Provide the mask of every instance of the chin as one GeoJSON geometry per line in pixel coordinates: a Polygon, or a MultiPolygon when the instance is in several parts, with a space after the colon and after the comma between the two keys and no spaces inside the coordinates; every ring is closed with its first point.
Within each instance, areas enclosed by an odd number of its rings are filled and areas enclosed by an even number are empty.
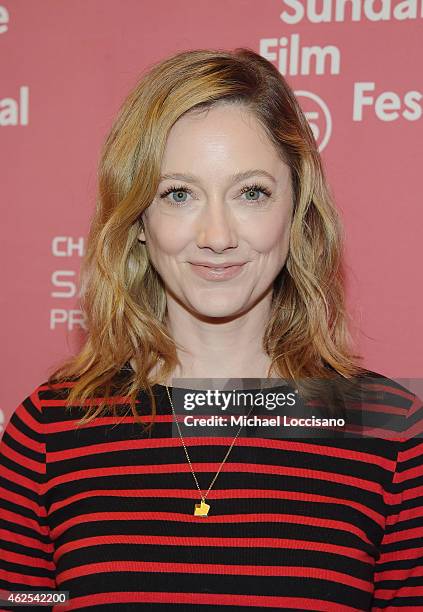
{"type": "Polygon", "coordinates": [[[236,306],[233,302],[230,304],[218,304],[214,305],[209,303],[207,308],[204,308],[204,304],[196,306],[192,304],[191,310],[197,317],[214,319],[219,318],[230,318],[238,316],[248,308],[236,308],[236,306]]]}

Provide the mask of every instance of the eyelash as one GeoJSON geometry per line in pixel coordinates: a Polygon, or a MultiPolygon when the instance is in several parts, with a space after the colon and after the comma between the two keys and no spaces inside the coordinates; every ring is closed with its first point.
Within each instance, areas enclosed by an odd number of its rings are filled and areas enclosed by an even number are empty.
{"type": "MultiPolygon", "coordinates": [[[[244,186],[241,191],[241,195],[250,191],[260,191],[266,195],[267,197],[271,197],[271,192],[265,186],[260,184],[255,183],[253,184],[244,186]]],[[[160,195],[160,198],[164,199],[169,195],[174,192],[183,192],[191,195],[194,193],[189,187],[173,185],[160,195]]],[[[178,207],[185,205],[187,202],[180,202],[170,201],[170,205],[178,207]]],[[[264,202],[259,200],[252,200],[251,202],[256,205],[262,205],[266,200],[264,198],[264,202]]]]}

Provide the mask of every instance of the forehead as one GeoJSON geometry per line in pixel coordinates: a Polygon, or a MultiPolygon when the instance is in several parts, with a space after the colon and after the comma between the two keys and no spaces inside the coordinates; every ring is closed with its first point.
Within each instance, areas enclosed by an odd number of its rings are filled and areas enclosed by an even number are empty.
{"type": "Polygon", "coordinates": [[[282,159],[282,155],[268,135],[266,131],[254,113],[242,104],[221,102],[206,109],[193,109],[181,117],[172,127],[168,135],[163,162],[163,167],[170,164],[187,162],[198,166],[216,159],[231,165],[250,164],[256,165],[258,160],[271,165],[280,164],[282,159]]]}

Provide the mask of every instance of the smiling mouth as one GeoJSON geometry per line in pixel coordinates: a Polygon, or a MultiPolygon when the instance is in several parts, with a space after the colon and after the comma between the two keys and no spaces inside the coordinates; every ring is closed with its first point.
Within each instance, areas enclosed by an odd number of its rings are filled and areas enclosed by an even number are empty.
{"type": "Polygon", "coordinates": [[[216,269],[238,266],[245,265],[243,264],[248,263],[244,261],[216,263],[204,261],[205,262],[188,262],[194,265],[208,267],[216,269]]]}
{"type": "Polygon", "coordinates": [[[199,276],[204,279],[209,280],[227,280],[235,277],[239,275],[245,267],[245,263],[241,264],[223,267],[213,267],[208,265],[196,264],[190,263],[192,270],[199,276]]]}
{"type": "Polygon", "coordinates": [[[192,264],[198,267],[210,269],[216,271],[222,271],[230,268],[239,267],[244,264],[240,264],[229,266],[215,266],[200,264],[192,264]]]}

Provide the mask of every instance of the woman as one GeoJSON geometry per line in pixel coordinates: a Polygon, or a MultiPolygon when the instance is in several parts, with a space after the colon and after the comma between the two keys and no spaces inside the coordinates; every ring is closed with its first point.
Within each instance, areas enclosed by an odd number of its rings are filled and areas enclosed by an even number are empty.
{"type": "Polygon", "coordinates": [[[88,338],[80,353],[58,370],[18,406],[4,434],[0,455],[3,493],[0,510],[3,523],[0,587],[8,591],[38,590],[69,591],[69,609],[170,610],[264,609],[285,610],[419,610],[423,605],[423,486],[423,449],[419,427],[423,408],[418,398],[396,382],[362,369],[350,347],[344,301],[340,224],[328,191],[314,139],[292,91],[274,66],[249,49],[231,51],[199,50],[180,53],[154,66],[127,98],[105,144],[100,166],[98,203],[82,271],[82,299],[88,327],[88,338]],[[195,388],[195,380],[220,379],[283,379],[306,411],[320,403],[323,412],[344,416],[352,432],[367,422],[384,435],[309,436],[299,439],[279,434],[257,435],[237,427],[222,435],[201,437],[173,427],[176,392],[195,388]],[[357,379],[378,392],[362,403],[346,400],[357,379]]]}

